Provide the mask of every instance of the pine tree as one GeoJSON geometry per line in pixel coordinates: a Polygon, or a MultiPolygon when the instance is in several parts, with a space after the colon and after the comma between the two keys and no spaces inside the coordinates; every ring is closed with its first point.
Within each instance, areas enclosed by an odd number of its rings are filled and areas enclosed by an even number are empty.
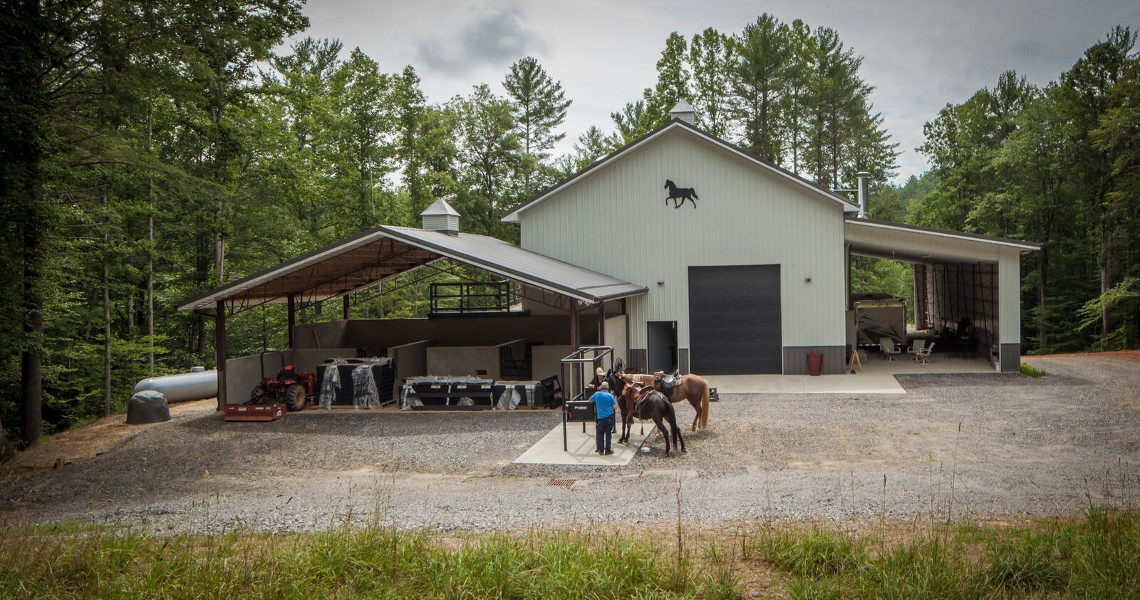
{"type": "Polygon", "coordinates": [[[790,46],[787,27],[768,14],[763,14],[753,23],[746,26],[741,34],[733,38],[733,46],[736,59],[732,71],[733,92],[739,100],[736,117],[743,132],[743,145],[763,160],[776,164],[781,163],[786,134],[781,108],[786,82],[788,62],[792,54],[790,46]]]}
{"type": "Polygon", "coordinates": [[[549,156],[548,151],[559,141],[565,137],[565,133],[556,130],[564,121],[571,101],[565,98],[560,82],[553,80],[533,57],[525,57],[512,65],[503,83],[509,99],[524,157],[522,166],[523,186],[523,195],[527,196],[535,191],[535,173],[549,156]]]}
{"type": "Polygon", "coordinates": [[[733,108],[733,98],[730,86],[730,72],[735,59],[732,45],[728,38],[713,28],[708,28],[699,34],[694,35],[689,46],[688,62],[692,73],[692,105],[696,113],[697,125],[715,136],[723,138],[729,134],[730,118],[733,108]]]}

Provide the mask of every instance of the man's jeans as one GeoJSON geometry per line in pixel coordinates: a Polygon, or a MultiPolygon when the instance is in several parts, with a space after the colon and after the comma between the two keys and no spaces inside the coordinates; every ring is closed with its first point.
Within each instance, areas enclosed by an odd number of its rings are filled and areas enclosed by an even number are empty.
{"type": "Polygon", "coordinates": [[[612,416],[596,420],[596,443],[598,452],[611,451],[612,432],[614,427],[614,416],[612,416]]]}

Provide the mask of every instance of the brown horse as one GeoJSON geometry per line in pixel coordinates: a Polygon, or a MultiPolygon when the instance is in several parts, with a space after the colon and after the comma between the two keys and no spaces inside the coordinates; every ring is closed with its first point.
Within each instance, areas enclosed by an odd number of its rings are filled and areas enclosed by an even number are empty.
{"type": "MultiPolygon", "coordinates": [[[[671,403],[677,403],[687,399],[696,412],[692,427],[692,431],[707,428],[709,412],[709,386],[707,380],[695,374],[688,374],[681,377],[679,381],[675,384],[670,393],[666,394],[671,403]]],[[[623,374],[626,384],[638,382],[656,387],[664,394],[662,383],[652,375],[630,374],[623,374]]]]}
{"type": "Polygon", "coordinates": [[[670,455],[670,439],[672,439],[674,448],[679,447],[682,452],[686,451],[684,441],[677,423],[674,408],[664,395],[652,387],[639,387],[635,385],[626,385],[621,393],[622,397],[619,403],[622,414],[623,433],[618,443],[627,443],[634,419],[645,420],[653,420],[665,442],[665,454],[670,455]],[[665,427],[665,421],[669,424],[671,431],[665,427]]]}
{"type": "MultiPolygon", "coordinates": [[[[692,424],[692,431],[697,431],[698,425],[702,429],[707,428],[710,405],[710,397],[708,381],[696,374],[686,374],[677,381],[667,396],[671,403],[677,403],[687,399],[695,410],[696,415],[692,424]]],[[[664,394],[663,384],[660,380],[656,380],[654,386],[664,394]]]]}

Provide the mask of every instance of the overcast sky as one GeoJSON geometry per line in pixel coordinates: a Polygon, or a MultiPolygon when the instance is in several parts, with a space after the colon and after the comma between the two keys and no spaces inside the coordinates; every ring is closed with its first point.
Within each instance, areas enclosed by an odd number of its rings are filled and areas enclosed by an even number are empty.
{"type": "Polygon", "coordinates": [[[923,142],[922,127],[947,103],[960,103],[982,87],[993,86],[1001,72],[1012,68],[1039,86],[1053,81],[1116,24],[1140,30],[1140,2],[1133,0],[950,0],[934,1],[864,0],[860,2],[789,0],[754,2],[719,0],[610,0],[514,1],[502,0],[310,0],[305,10],[312,26],[301,35],[341,39],[347,51],[358,46],[387,72],[397,72],[409,63],[415,67],[430,102],[441,103],[456,95],[467,95],[474,84],[487,83],[503,95],[501,83],[510,65],[524,56],[535,56],[572,101],[564,127],[567,137],[559,150],[568,151],[572,142],[592,124],[609,133],[614,128],[608,115],[640,97],[642,89],[656,83],[655,65],[669,33],[676,31],[688,38],[710,26],[726,34],[737,34],[764,11],[787,23],[798,18],[813,28],[824,26],[835,29],[846,46],[864,58],[860,75],[876,88],[871,98],[893,140],[900,144],[899,182],[928,168],[923,156],[914,149],[923,142]]]}

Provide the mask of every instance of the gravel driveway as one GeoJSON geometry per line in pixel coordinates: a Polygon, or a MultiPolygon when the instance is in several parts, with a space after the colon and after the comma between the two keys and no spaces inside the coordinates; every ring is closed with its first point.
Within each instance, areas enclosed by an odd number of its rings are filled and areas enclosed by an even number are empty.
{"type": "MultiPolygon", "coordinates": [[[[1073,513],[1111,493],[1113,502],[1140,498],[1140,353],[1027,358],[1050,375],[1041,379],[995,374],[897,376],[908,393],[904,396],[780,395],[724,395],[712,408],[709,429],[686,435],[688,453],[666,457],[659,436],[650,437],[651,453],[639,455],[626,467],[558,467],[514,465],[510,462],[559,422],[558,411],[475,412],[471,413],[307,411],[273,423],[224,423],[216,412],[198,413],[148,427],[103,455],[58,469],[0,482],[0,516],[11,523],[75,518],[132,523],[146,530],[204,532],[243,526],[272,531],[324,528],[346,521],[378,518],[387,525],[449,529],[499,529],[605,520],[637,523],[675,517],[679,488],[685,520],[713,526],[745,519],[829,519],[961,517],[1007,519],[1073,513]]],[[[677,404],[681,423],[690,422],[691,407],[677,404]]]]}

